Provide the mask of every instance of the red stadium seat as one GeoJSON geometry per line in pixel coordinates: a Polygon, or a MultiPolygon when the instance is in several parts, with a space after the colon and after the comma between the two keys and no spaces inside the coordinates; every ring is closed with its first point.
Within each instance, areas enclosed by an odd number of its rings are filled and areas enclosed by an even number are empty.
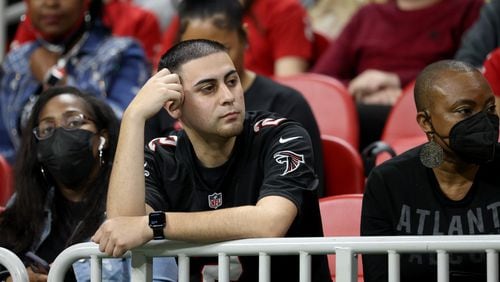
{"type": "MultiPolygon", "coordinates": [[[[370,149],[377,150],[375,147],[379,147],[383,152],[375,156],[367,157],[371,153],[365,152],[363,158],[367,161],[368,158],[375,158],[373,165],[377,165],[392,157],[388,152],[381,149],[381,146],[387,145],[393,150],[396,155],[400,154],[412,148],[427,142],[427,137],[418,124],[416,118],[417,113],[413,93],[415,82],[413,82],[404,88],[400,97],[391,110],[385,124],[380,143],[378,144],[373,144],[370,149]]],[[[365,162],[366,166],[367,172],[371,169],[371,165],[365,162]]]]}
{"type": "Polygon", "coordinates": [[[338,137],[326,135],[321,135],[323,150],[323,160],[325,180],[325,196],[329,196],[342,194],[363,193],[365,180],[362,160],[359,152],[344,140],[338,137]]]}
{"type": "MultiPolygon", "coordinates": [[[[319,201],[323,229],[325,237],[336,236],[359,236],[360,234],[361,211],[363,194],[346,194],[344,195],[340,195],[321,198],[319,201]]],[[[335,255],[328,255],[328,262],[333,282],[335,280],[335,255]]],[[[363,272],[361,258],[362,257],[358,256],[358,282],[363,281],[363,272]]]]}
{"type": "Polygon", "coordinates": [[[355,105],[350,95],[344,85],[337,80],[331,77],[319,74],[307,73],[283,77],[275,77],[276,81],[293,88],[301,92],[308,102],[313,112],[319,127],[320,133],[338,137],[344,139],[356,149],[359,147],[359,139],[358,118],[355,105]]]}
{"type": "Polygon", "coordinates": [[[427,141],[426,136],[418,124],[416,118],[417,112],[414,100],[413,92],[415,84],[413,82],[404,88],[401,96],[392,109],[387,119],[381,139],[392,146],[396,153],[399,154],[411,148],[424,143],[427,141]]]}
{"type": "Polygon", "coordinates": [[[13,181],[12,170],[9,164],[6,160],[1,154],[0,157],[0,206],[5,206],[5,205],[12,194],[13,192],[13,181]]]}

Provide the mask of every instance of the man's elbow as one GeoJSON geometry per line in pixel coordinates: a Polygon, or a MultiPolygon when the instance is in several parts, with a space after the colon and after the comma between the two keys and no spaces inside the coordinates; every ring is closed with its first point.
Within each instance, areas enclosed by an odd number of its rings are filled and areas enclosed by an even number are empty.
{"type": "Polygon", "coordinates": [[[257,228],[258,236],[264,238],[283,237],[286,235],[293,221],[294,217],[288,216],[279,216],[274,218],[270,217],[260,227],[262,228],[257,228]]]}

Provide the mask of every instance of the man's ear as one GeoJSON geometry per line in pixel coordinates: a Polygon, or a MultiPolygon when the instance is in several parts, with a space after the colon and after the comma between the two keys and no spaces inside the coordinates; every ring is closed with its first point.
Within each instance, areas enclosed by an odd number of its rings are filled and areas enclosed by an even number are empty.
{"type": "Polygon", "coordinates": [[[417,113],[416,120],[423,132],[427,135],[434,132],[434,130],[431,122],[431,118],[427,111],[423,110],[425,111],[420,111],[417,113]]]}
{"type": "Polygon", "coordinates": [[[179,119],[182,115],[182,113],[180,105],[175,106],[171,100],[164,105],[164,109],[168,112],[171,117],[175,119],[179,119]]]}

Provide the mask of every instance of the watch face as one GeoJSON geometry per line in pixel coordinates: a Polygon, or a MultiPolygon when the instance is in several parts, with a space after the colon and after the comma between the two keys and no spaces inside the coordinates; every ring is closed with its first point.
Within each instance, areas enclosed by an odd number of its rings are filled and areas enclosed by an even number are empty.
{"type": "Polygon", "coordinates": [[[149,225],[152,226],[163,226],[165,223],[165,214],[162,212],[156,212],[154,213],[150,213],[149,218],[149,225]]]}

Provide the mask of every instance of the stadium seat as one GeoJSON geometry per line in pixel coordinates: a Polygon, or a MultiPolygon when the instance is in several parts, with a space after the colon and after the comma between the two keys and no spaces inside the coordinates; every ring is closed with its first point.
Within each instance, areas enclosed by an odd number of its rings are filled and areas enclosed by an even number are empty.
{"type": "Polygon", "coordinates": [[[355,149],[346,141],[338,137],[326,135],[321,135],[323,150],[323,160],[325,180],[325,196],[330,196],[342,194],[361,193],[364,191],[364,186],[365,180],[362,160],[359,152],[355,149]]]}
{"type": "MultiPolygon", "coordinates": [[[[336,236],[360,236],[361,209],[362,205],[362,194],[345,194],[343,195],[339,195],[321,198],[320,198],[319,203],[324,235],[325,237],[336,236]]],[[[328,255],[328,262],[333,282],[335,280],[335,255],[328,255]]],[[[361,256],[358,256],[358,282],[363,281],[363,271],[362,267],[361,256]]]]}
{"type": "Polygon", "coordinates": [[[380,142],[372,144],[363,152],[363,156],[366,171],[368,174],[372,167],[379,164],[395,155],[400,154],[427,141],[427,137],[418,124],[416,118],[417,113],[413,93],[415,81],[404,88],[400,97],[391,110],[386,121],[380,142]],[[388,153],[392,149],[394,153],[388,153]]]}
{"type": "Polygon", "coordinates": [[[12,170],[9,164],[6,160],[1,154],[0,157],[0,206],[5,206],[5,205],[12,194],[13,192],[13,181],[12,170]]]}
{"type": "Polygon", "coordinates": [[[359,137],[358,118],[355,105],[350,95],[344,85],[337,80],[331,77],[319,74],[305,73],[297,75],[273,78],[278,82],[293,88],[301,92],[308,102],[319,126],[320,134],[325,134],[339,137],[345,140],[357,150],[359,146],[359,137]]]}

